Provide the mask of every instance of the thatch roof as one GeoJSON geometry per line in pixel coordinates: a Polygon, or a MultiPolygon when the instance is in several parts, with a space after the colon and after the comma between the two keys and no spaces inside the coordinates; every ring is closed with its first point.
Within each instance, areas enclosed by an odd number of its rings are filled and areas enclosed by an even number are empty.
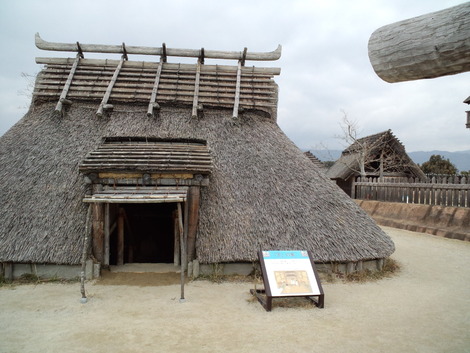
{"type": "MultiPolygon", "coordinates": [[[[256,261],[258,250],[306,249],[311,251],[316,262],[353,261],[388,257],[394,250],[394,243],[371,219],[331,181],[285,136],[276,123],[277,86],[271,77],[280,73],[279,69],[244,67],[244,54],[237,67],[202,64],[201,56],[197,65],[142,63],[125,61],[74,59],[37,59],[48,65],[38,76],[29,113],[0,138],[0,262],[16,262],[78,264],[83,244],[87,204],[83,202],[87,189],[82,172],[102,171],[107,164],[112,171],[127,170],[128,166],[140,166],[147,171],[180,170],[181,160],[210,180],[201,190],[196,256],[201,263],[256,261]],[[149,153],[166,155],[165,159],[155,158],[145,161],[138,157],[142,147],[135,141],[154,141],[143,149],[149,153]],[[175,146],[157,145],[161,141],[188,141],[192,146],[181,147],[188,158],[175,154],[175,146]],[[119,137],[132,137],[131,145],[106,148],[107,142],[122,141],[119,137]],[[122,159],[112,157],[117,148],[122,159]],[[196,151],[198,143],[203,145],[202,151],[196,151]]],[[[146,197],[165,197],[152,190],[139,190],[146,197]]],[[[179,190],[170,190],[174,198],[185,198],[179,190]]]]}
{"type": "Polygon", "coordinates": [[[33,106],[25,117],[0,138],[1,188],[0,261],[77,264],[80,260],[86,216],[86,206],[82,201],[85,191],[85,185],[78,169],[81,161],[101,144],[104,136],[143,136],[205,140],[213,158],[214,167],[209,186],[202,189],[202,195],[197,243],[197,256],[202,263],[253,261],[259,249],[309,249],[318,261],[352,261],[390,256],[394,249],[393,243],[367,215],[335,185],[322,174],[282,132],[276,122],[262,114],[246,112],[237,124],[232,124],[231,111],[214,109],[206,112],[204,118],[188,120],[189,108],[162,108],[159,119],[146,117],[146,106],[116,105],[112,117],[101,119],[95,117],[96,104],[80,103],[72,105],[65,118],[51,116],[55,103],[47,103],[33,106]]]}
{"type": "Polygon", "coordinates": [[[327,176],[332,179],[341,179],[346,180],[352,176],[358,176],[360,167],[360,153],[366,148],[365,163],[366,161],[365,170],[368,175],[378,176],[378,172],[381,154],[385,155],[384,164],[384,169],[386,173],[399,174],[409,177],[416,177],[422,179],[426,178],[424,174],[421,170],[412,160],[407,154],[403,145],[394,135],[390,129],[379,133],[367,136],[358,140],[343,151],[341,157],[327,170],[327,176]]]}

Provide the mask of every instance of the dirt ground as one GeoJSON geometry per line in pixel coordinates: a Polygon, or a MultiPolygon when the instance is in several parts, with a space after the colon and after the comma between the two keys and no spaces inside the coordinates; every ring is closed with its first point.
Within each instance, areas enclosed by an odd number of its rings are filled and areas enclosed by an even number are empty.
{"type": "Polygon", "coordinates": [[[186,287],[186,302],[179,303],[179,284],[163,286],[115,285],[96,282],[87,282],[88,303],[80,304],[80,284],[51,284],[4,286],[0,288],[0,352],[263,352],[470,352],[470,243],[384,227],[395,242],[397,250],[392,257],[401,264],[402,271],[394,277],[363,284],[336,282],[323,284],[325,295],[325,309],[309,306],[287,308],[275,306],[272,312],[266,312],[249,294],[252,283],[228,283],[218,284],[205,281],[189,282],[186,287]]]}

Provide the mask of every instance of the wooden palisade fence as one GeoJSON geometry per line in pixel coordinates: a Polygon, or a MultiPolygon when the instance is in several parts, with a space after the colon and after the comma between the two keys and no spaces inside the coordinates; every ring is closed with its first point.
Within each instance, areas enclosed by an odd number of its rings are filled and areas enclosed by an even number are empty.
{"type": "Polygon", "coordinates": [[[437,176],[425,181],[412,178],[364,178],[358,177],[353,184],[352,191],[352,198],[390,202],[397,202],[458,207],[470,207],[470,178],[463,176],[437,176]]]}

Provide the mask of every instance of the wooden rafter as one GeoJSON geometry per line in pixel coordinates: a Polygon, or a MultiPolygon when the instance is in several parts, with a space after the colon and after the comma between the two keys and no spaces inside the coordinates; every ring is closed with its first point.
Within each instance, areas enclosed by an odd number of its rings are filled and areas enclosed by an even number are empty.
{"type": "Polygon", "coordinates": [[[194,93],[192,111],[192,117],[195,118],[197,117],[198,102],[199,92],[200,77],[201,69],[201,60],[198,60],[196,73],[194,89],[194,93]]]}
{"type": "Polygon", "coordinates": [[[124,55],[123,55],[116,69],[110,82],[108,86],[105,94],[100,105],[96,114],[100,117],[103,115],[103,110],[107,107],[107,103],[111,94],[111,92],[115,84],[122,67],[124,61],[126,60],[124,55]]]}
{"type": "Polygon", "coordinates": [[[76,57],[73,64],[67,79],[66,84],[65,84],[61,94],[58,102],[56,106],[55,111],[60,112],[58,113],[62,114],[63,103],[66,101],[66,97],[72,82],[72,80],[81,57],[80,52],[76,57]]]}
{"type": "Polygon", "coordinates": [[[152,117],[154,108],[158,107],[158,103],[156,102],[156,98],[158,90],[161,74],[163,62],[163,58],[159,64],[157,70],[150,100],[148,108],[147,115],[148,117],[152,117]]]}

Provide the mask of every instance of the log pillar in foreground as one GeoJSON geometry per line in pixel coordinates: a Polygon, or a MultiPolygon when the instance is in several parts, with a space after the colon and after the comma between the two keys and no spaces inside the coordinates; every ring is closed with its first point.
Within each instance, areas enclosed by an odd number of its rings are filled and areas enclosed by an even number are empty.
{"type": "Polygon", "coordinates": [[[104,256],[104,211],[102,203],[92,203],[92,220],[93,218],[92,227],[92,236],[93,242],[92,240],[93,256],[97,259],[99,263],[103,264],[104,256]]]}
{"type": "Polygon", "coordinates": [[[188,191],[188,196],[187,200],[188,206],[188,224],[187,255],[188,261],[192,261],[195,257],[196,237],[198,222],[199,211],[200,197],[200,186],[191,186],[188,191]]]}
{"type": "Polygon", "coordinates": [[[369,58],[374,70],[381,79],[390,83],[440,77],[470,71],[470,1],[466,3],[443,10],[420,16],[384,26],[373,32],[369,40],[368,48],[369,58]]]}

